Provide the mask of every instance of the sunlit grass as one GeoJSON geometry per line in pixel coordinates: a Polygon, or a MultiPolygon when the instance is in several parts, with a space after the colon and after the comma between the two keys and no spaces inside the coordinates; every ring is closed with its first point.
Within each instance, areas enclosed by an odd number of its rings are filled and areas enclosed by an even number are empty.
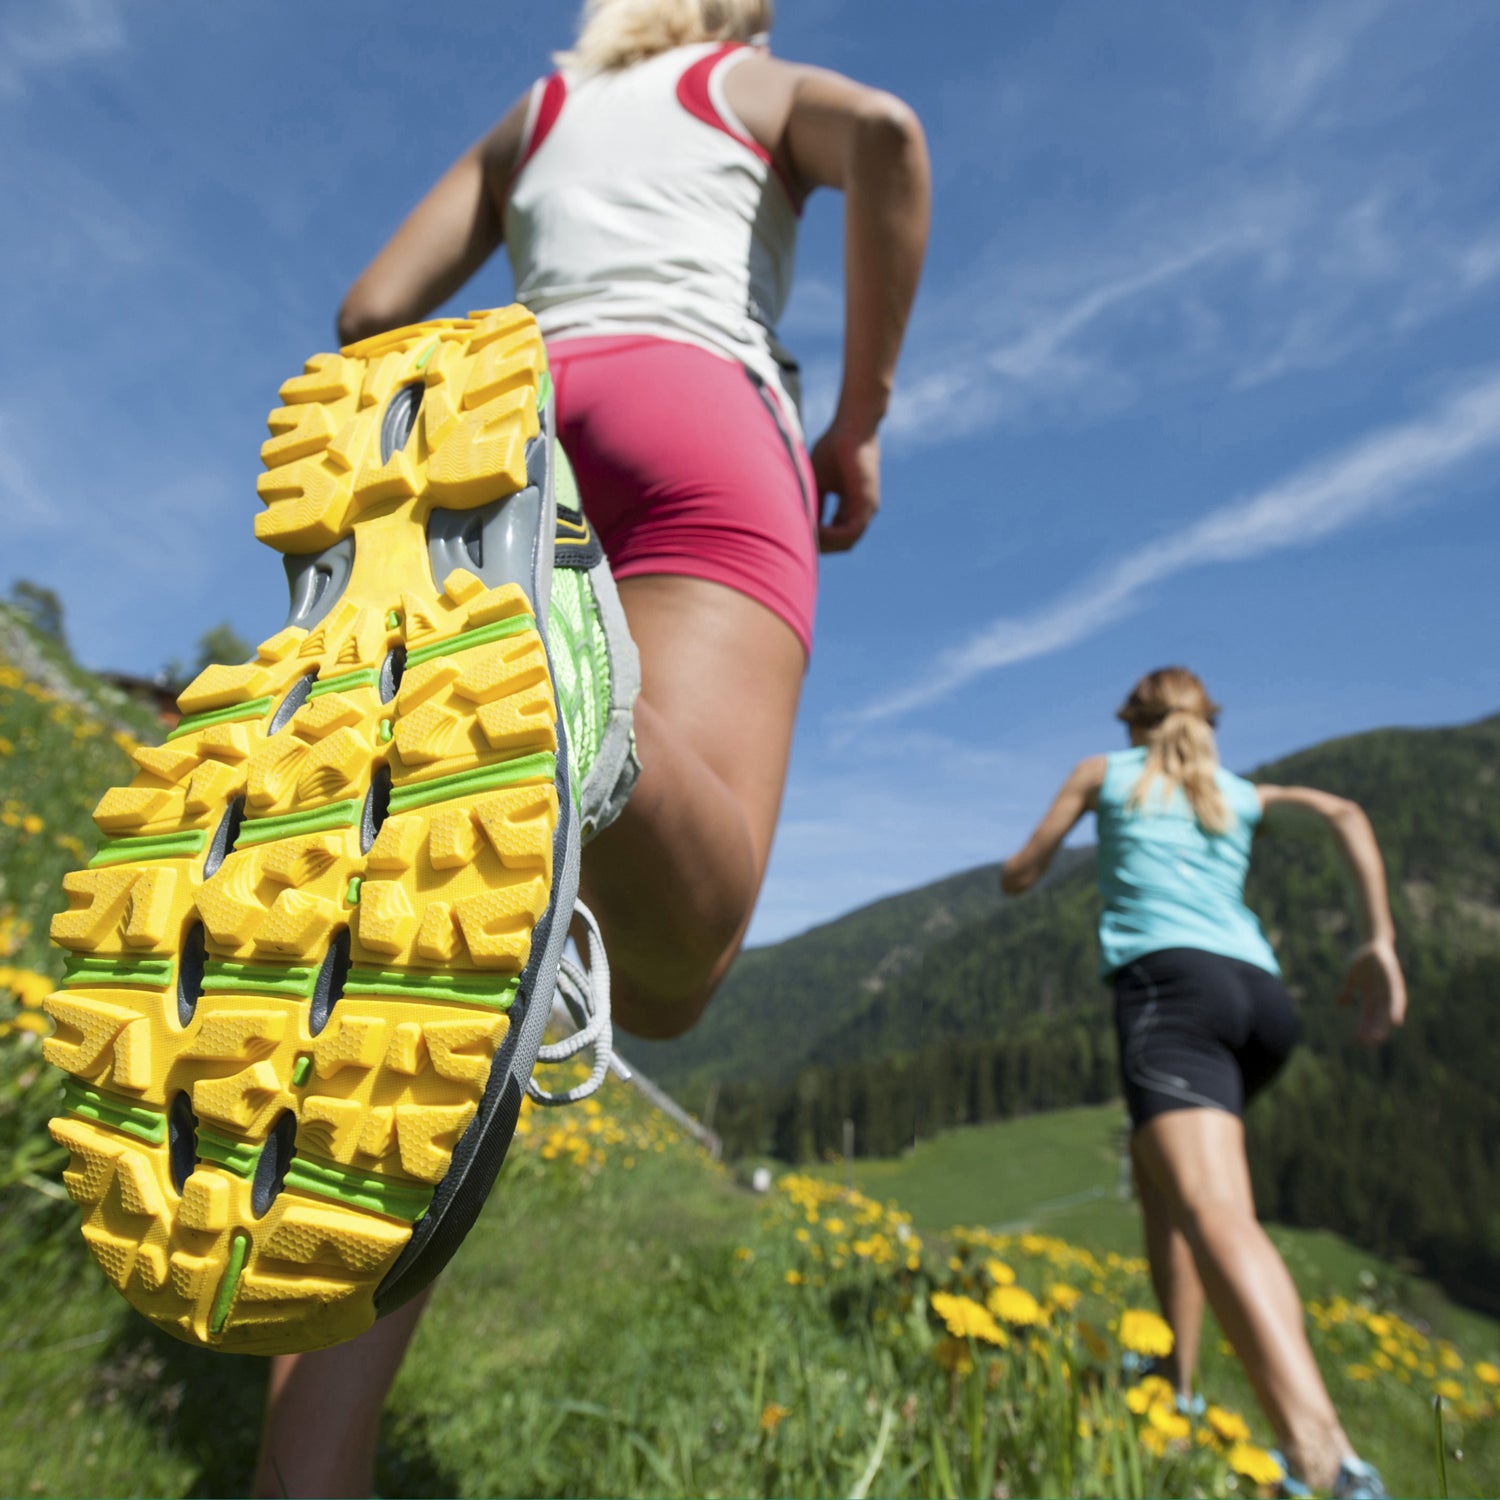
{"type": "MultiPolygon", "coordinates": [[[[944,1146],[919,1214],[826,1178],[792,1173],[762,1200],[742,1190],[630,1087],[611,1079],[597,1098],[562,1111],[525,1107],[499,1188],[439,1286],[391,1398],[376,1476],[382,1493],[752,1495],[1255,1494],[1275,1483],[1267,1430],[1217,1348],[1205,1362],[1211,1402],[1200,1416],[1181,1414],[1164,1381],[1127,1379],[1124,1358],[1165,1348],[1140,1258],[1119,1252],[1128,1207],[1111,1201],[1108,1233],[1089,1241],[1087,1219],[1058,1216],[1066,1235],[941,1228],[974,1201],[987,1143],[944,1146]]],[[[129,775],[128,744],[88,711],[0,667],[0,1408],[0,1494],[178,1494],[237,1492],[250,1473],[265,1364],[181,1347],[138,1320],[92,1266],[57,1182],[60,1160],[44,1130],[58,1087],[40,1061],[41,999],[61,969],[45,938],[64,875],[95,847],[89,811],[105,787],[129,775]]],[[[1500,1384],[1500,1338],[1478,1319],[1445,1338],[1373,1275],[1309,1304],[1310,1334],[1338,1401],[1363,1433],[1384,1434],[1375,1457],[1399,1492],[1436,1492],[1441,1482],[1432,1440],[1434,1402],[1453,1493],[1500,1493],[1495,1407],[1500,1384]]],[[[1081,1122],[1061,1121],[1031,1158],[1016,1136],[1005,1160],[1007,1190],[1053,1201],[1111,1180],[1111,1152],[1081,1122]]],[[[893,1186],[911,1169],[857,1167],[893,1186]]],[[[570,1065],[552,1088],[584,1076],[570,1065]]]]}

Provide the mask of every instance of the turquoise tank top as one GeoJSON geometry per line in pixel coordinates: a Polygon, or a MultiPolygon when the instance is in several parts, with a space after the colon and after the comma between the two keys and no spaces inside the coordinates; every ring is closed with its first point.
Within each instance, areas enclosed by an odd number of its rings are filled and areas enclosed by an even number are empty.
{"type": "Polygon", "coordinates": [[[1184,794],[1176,787],[1166,797],[1164,781],[1155,783],[1142,807],[1126,805],[1146,763],[1145,747],[1109,754],[1097,806],[1097,878],[1102,904],[1099,928],[1100,972],[1106,976],[1147,953],[1183,946],[1238,959],[1279,975],[1279,967],[1257,919],[1242,900],[1252,838],[1262,813],[1253,784],[1220,767],[1215,778],[1235,820],[1225,834],[1209,834],[1199,825],[1184,794]]]}

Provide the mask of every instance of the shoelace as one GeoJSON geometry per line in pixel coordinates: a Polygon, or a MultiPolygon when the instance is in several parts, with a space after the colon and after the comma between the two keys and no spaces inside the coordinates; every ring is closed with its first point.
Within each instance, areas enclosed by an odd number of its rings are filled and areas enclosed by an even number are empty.
{"type": "Polygon", "coordinates": [[[541,1046],[537,1065],[564,1062],[591,1046],[594,1053],[592,1071],[585,1081],[565,1091],[553,1093],[541,1087],[534,1078],[527,1083],[527,1096],[540,1105],[552,1107],[576,1103],[594,1094],[601,1085],[613,1061],[609,968],[603,940],[596,919],[581,901],[574,908],[585,929],[587,942],[587,970],[565,954],[560,964],[556,994],[579,1029],[558,1042],[541,1046]]]}

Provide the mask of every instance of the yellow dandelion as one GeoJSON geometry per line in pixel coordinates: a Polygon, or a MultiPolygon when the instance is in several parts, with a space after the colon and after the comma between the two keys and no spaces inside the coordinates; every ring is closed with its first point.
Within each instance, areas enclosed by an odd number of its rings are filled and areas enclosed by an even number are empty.
{"type": "Polygon", "coordinates": [[[21,826],[24,832],[30,835],[40,833],[44,827],[44,823],[41,817],[33,813],[25,815],[21,820],[21,826]]]}
{"type": "Polygon", "coordinates": [[[1284,1478],[1284,1472],[1278,1462],[1267,1450],[1247,1442],[1237,1442],[1231,1447],[1227,1456],[1228,1465],[1237,1474],[1249,1479],[1257,1485],[1271,1485],[1279,1483],[1284,1478]]]}
{"type": "Polygon", "coordinates": [[[1462,1400],[1464,1395],[1463,1389],[1459,1382],[1450,1378],[1437,1380],[1433,1387],[1434,1393],[1438,1396],[1451,1402],[1457,1402],[1462,1400]]]}
{"type": "Polygon", "coordinates": [[[0,991],[10,990],[22,1007],[39,1008],[54,989],[53,982],[45,975],[21,968],[0,968],[0,991]]]}
{"type": "Polygon", "coordinates": [[[735,1261],[747,1262],[753,1259],[754,1253],[749,1247],[741,1246],[735,1249],[734,1254],[735,1261]]]}
{"type": "Polygon", "coordinates": [[[1009,1286],[1014,1284],[1016,1280],[1016,1274],[1012,1268],[999,1260],[992,1258],[985,1261],[985,1270],[993,1282],[998,1286],[1009,1286]]]}
{"type": "Polygon", "coordinates": [[[784,1277],[785,1283],[792,1286],[799,1286],[805,1283],[803,1274],[799,1271],[793,1269],[785,1272],[784,1277]]]}
{"type": "Polygon", "coordinates": [[[1206,1422],[1218,1438],[1227,1443],[1244,1442],[1249,1441],[1250,1433],[1248,1425],[1240,1415],[1216,1405],[1209,1405],[1204,1413],[1206,1422]]]}
{"type": "Polygon", "coordinates": [[[1004,1348],[1010,1340],[987,1309],[967,1296],[939,1293],[934,1293],[929,1297],[932,1308],[945,1323],[950,1333],[959,1338],[976,1337],[1004,1348]]]}
{"type": "Polygon", "coordinates": [[[774,1435],[784,1419],[790,1415],[790,1408],[771,1401],[764,1406],[759,1419],[759,1425],[762,1431],[769,1435],[774,1435]]]}
{"type": "Polygon", "coordinates": [[[1174,1339],[1170,1326],[1157,1314],[1144,1309],[1126,1309],[1121,1315],[1118,1336],[1122,1347],[1139,1354],[1156,1357],[1166,1357],[1173,1351],[1174,1339]]]}
{"type": "Polygon", "coordinates": [[[1081,1300],[1082,1294],[1079,1290],[1065,1283],[1053,1282],[1047,1289],[1048,1298],[1052,1305],[1065,1312],[1073,1310],[1081,1300]]]}
{"type": "Polygon", "coordinates": [[[1185,1441],[1191,1436],[1191,1424],[1188,1418],[1176,1411],[1175,1407],[1157,1403],[1151,1407],[1147,1414],[1148,1422],[1171,1441],[1185,1441]]]}
{"type": "Polygon", "coordinates": [[[986,1300],[986,1305],[996,1318],[1013,1326],[1032,1327],[1044,1322],[1044,1315],[1042,1309],[1033,1295],[1022,1287],[1011,1285],[1002,1285],[992,1289],[986,1300]]]}
{"type": "Polygon", "coordinates": [[[1170,1444],[1170,1440],[1167,1435],[1157,1428],[1147,1425],[1140,1430],[1139,1440],[1142,1446],[1158,1458],[1164,1456],[1170,1444]]]}
{"type": "Polygon", "coordinates": [[[1439,1348],[1438,1359],[1442,1368],[1451,1372],[1461,1370],[1463,1366],[1463,1360],[1456,1350],[1451,1344],[1443,1343],[1439,1348]]]}
{"type": "Polygon", "coordinates": [[[1158,1376],[1149,1376],[1127,1390],[1125,1398],[1128,1409],[1137,1416],[1144,1416],[1157,1406],[1175,1411],[1175,1392],[1170,1383],[1158,1376]]]}
{"type": "Polygon", "coordinates": [[[1375,1372],[1370,1366],[1360,1363],[1355,1363],[1346,1367],[1346,1375],[1352,1380],[1359,1382],[1369,1382],[1375,1380],[1375,1372]]]}
{"type": "Polygon", "coordinates": [[[1488,1361],[1478,1361],[1473,1368],[1473,1372],[1476,1378],[1483,1384],[1489,1386],[1500,1386],[1500,1368],[1488,1361]]]}

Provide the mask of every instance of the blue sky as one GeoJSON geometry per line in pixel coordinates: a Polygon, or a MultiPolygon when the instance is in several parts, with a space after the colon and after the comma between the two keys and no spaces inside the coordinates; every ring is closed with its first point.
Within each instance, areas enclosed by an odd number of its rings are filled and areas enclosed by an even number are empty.
{"type": "MultiPolygon", "coordinates": [[[[1493,87],[1500,9],[1488,3],[994,4],[987,0],[782,0],[775,50],[882,84],[909,99],[927,124],[936,174],[933,246],[886,435],[883,514],[854,554],[825,562],[818,631],[779,839],[752,939],[772,940],[883,894],[1001,855],[1021,839],[1072,762],[1119,742],[1111,711],[1140,672],[1174,660],[1195,666],[1224,705],[1222,753],[1241,768],[1330,736],[1380,725],[1458,722],[1500,709],[1500,479],[1500,101],[1493,87]]],[[[13,0],[0,15],[0,273],[8,292],[0,407],[0,583],[27,576],[60,590],[76,652],[87,664],[153,671],[222,617],[254,640],[278,627],[284,605],[279,560],[251,539],[258,448],[277,385],[331,339],[341,291],[433,176],[519,94],[569,36],[571,8],[337,0],[211,7],[179,0],[13,0]]],[[[832,197],[809,206],[784,336],[805,362],[810,426],[829,412],[838,371],[840,215],[832,197]]],[[[455,310],[509,300],[503,260],[482,272],[455,310]]]]}

